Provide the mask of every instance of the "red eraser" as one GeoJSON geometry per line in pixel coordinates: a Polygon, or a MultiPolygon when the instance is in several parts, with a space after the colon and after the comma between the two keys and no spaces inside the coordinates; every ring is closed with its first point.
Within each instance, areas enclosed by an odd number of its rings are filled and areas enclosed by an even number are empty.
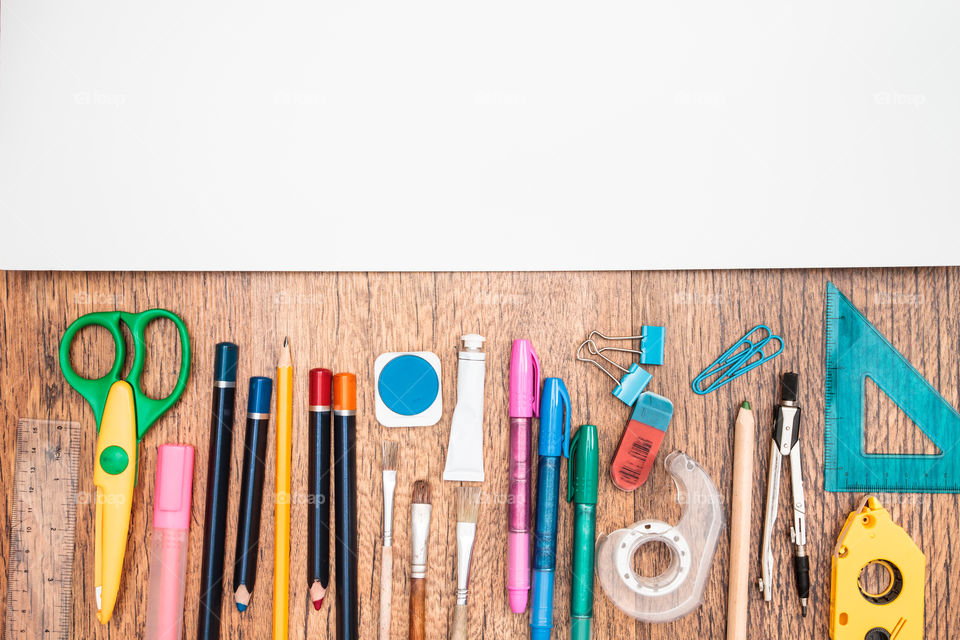
{"type": "Polygon", "coordinates": [[[640,395],[630,419],[623,433],[611,466],[611,474],[614,484],[622,490],[631,491],[641,486],[646,480],[653,466],[656,456],[673,415],[673,404],[669,399],[651,392],[645,392],[640,395]]]}
{"type": "Polygon", "coordinates": [[[318,406],[331,407],[331,393],[332,371],[325,368],[315,368],[310,370],[309,381],[309,404],[312,406],[318,406]]]}
{"type": "Polygon", "coordinates": [[[639,422],[635,420],[630,420],[623,433],[611,466],[611,474],[614,484],[623,491],[632,491],[643,485],[652,469],[657,454],[666,431],[639,422]]]}

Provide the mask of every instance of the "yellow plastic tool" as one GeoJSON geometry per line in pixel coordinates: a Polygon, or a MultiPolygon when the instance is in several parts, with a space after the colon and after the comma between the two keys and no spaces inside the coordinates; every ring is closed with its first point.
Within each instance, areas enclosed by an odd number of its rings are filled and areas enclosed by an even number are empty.
{"type": "MultiPolygon", "coordinates": [[[[129,526],[136,469],[134,465],[126,464],[121,472],[114,474],[106,470],[103,464],[95,464],[93,478],[97,491],[95,523],[95,584],[98,615],[104,624],[112,615],[118,593],[129,526]]],[[[98,437],[95,460],[101,461],[105,454],[113,459],[132,460],[136,458],[136,423],[133,392],[131,385],[123,380],[113,384],[108,394],[98,437]]]]}
{"type": "Polygon", "coordinates": [[[832,640],[914,640],[923,638],[924,618],[925,555],[904,530],[892,521],[890,515],[873,496],[867,496],[848,517],[839,537],[832,559],[830,625],[829,629],[832,640]],[[872,564],[878,564],[888,572],[889,583],[881,593],[871,593],[863,588],[862,571],[872,564]]]}
{"type": "Polygon", "coordinates": [[[137,314],[121,312],[96,312],[80,317],[70,325],[64,334],[60,347],[60,364],[65,378],[91,405],[97,424],[97,439],[93,478],[96,491],[94,553],[95,594],[98,620],[105,625],[111,618],[119,592],[137,470],[137,451],[139,441],[160,416],[172,407],[182,393],[187,383],[190,363],[190,346],[186,327],[177,315],[162,309],[154,309],[137,314]],[[146,357],[145,328],[156,319],[170,319],[178,329],[181,351],[179,377],[172,393],[163,399],[150,398],[141,390],[140,379],[146,357]],[[83,378],[75,372],[70,362],[70,347],[78,331],[87,326],[102,326],[111,333],[115,344],[115,359],[110,371],[99,379],[83,378]],[[126,357],[126,349],[121,325],[127,325],[133,338],[134,356],[129,373],[125,379],[120,376],[126,357]]]}

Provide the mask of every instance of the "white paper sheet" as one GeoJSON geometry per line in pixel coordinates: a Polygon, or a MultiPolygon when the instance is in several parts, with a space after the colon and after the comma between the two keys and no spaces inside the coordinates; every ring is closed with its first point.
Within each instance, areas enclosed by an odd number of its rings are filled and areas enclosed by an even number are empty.
{"type": "Polygon", "coordinates": [[[0,204],[3,268],[462,269],[652,268],[960,264],[956,241],[960,225],[960,2],[709,0],[666,2],[369,1],[329,2],[3,0],[0,4],[0,204]]]}

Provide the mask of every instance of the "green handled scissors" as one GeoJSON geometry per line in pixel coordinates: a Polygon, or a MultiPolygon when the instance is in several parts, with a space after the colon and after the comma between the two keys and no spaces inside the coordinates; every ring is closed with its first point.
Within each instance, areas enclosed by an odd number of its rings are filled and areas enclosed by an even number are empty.
{"type": "Polygon", "coordinates": [[[97,492],[95,523],[95,577],[97,617],[105,625],[111,618],[118,594],[129,526],[133,493],[136,477],[138,444],[149,428],[179,399],[187,384],[190,364],[190,345],[186,326],[178,316],[164,309],[152,309],[141,313],[111,312],[95,312],[80,317],[68,327],[61,340],[59,358],[61,369],[66,380],[90,404],[95,416],[98,434],[93,477],[97,492]],[[165,399],[152,399],[143,392],[140,382],[146,357],[145,329],[153,320],[170,319],[177,327],[181,349],[180,373],[175,388],[165,399]],[[87,326],[102,326],[112,334],[115,345],[115,361],[109,372],[100,379],[83,378],[74,371],[70,362],[70,348],[76,333],[87,326]],[[120,323],[127,325],[133,338],[134,359],[126,380],[120,377],[126,356],[126,347],[120,323]]]}

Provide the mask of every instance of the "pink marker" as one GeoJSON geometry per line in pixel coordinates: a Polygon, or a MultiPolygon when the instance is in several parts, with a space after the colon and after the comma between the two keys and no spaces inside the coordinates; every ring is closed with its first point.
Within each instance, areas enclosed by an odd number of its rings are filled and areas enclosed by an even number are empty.
{"type": "Polygon", "coordinates": [[[159,446],[154,501],[153,530],[151,546],[151,561],[146,618],[145,640],[180,640],[182,635],[186,561],[191,508],[191,498],[194,458],[193,446],[168,444],[159,446]]]}
{"type": "Polygon", "coordinates": [[[510,446],[510,484],[508,506],[508,571],[507,584],[509,604],[512,611],[519,614],[526,611],[530,586],[530,525],[532,446],[532,416],[539,416],[540,394],[540,364],[529,339],[516,339],[512,346],[509,386],[510,446]]]}

